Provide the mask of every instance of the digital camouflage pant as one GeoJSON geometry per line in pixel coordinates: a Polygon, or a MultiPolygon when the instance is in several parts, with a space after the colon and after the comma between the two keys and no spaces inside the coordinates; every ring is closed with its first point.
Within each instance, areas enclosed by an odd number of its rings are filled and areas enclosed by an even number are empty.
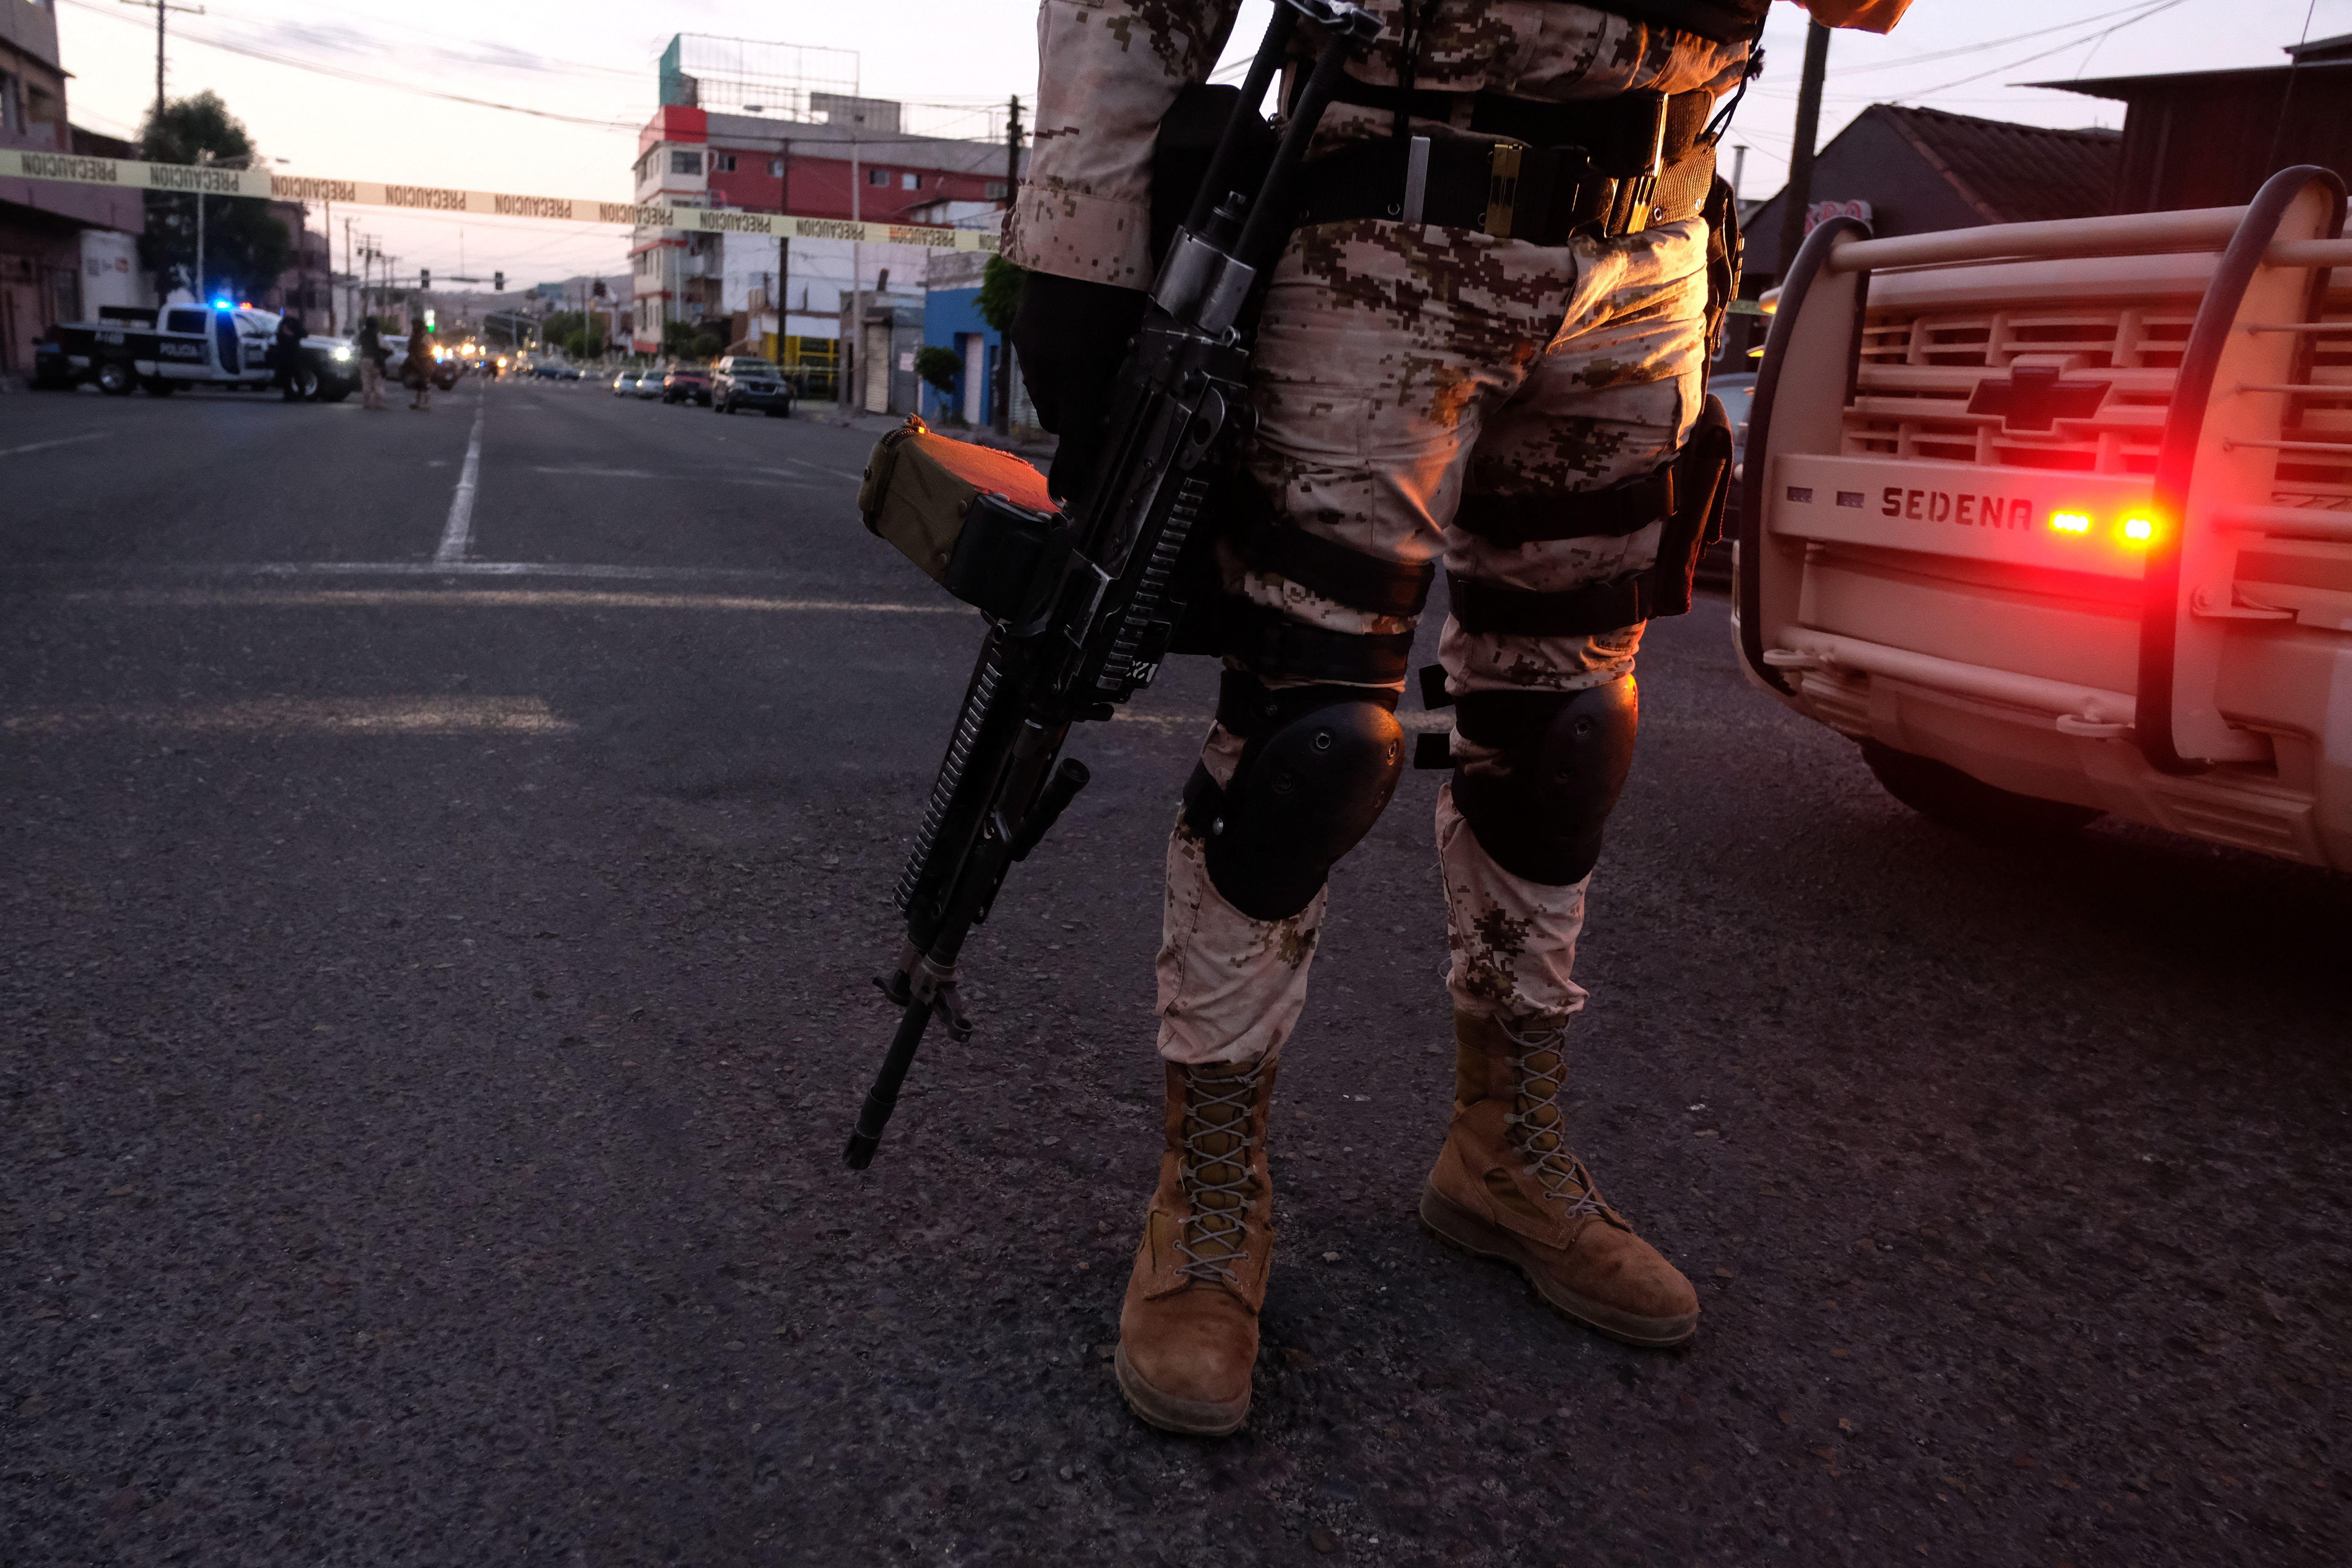
{"type": "MultiPolygon", "coordinates": [[[[1655,559],[1660,524],[1629,535],[1496,546],[1451,525],[1465,493],[1528,496],[1591,490],[1652,468],[1678,447],[1702,400],[1706,229],[1695,219],[1612,240],[1545,247],[1465,231],[1361,220],[1311,227],[1296,236],[1269,284],[1252,377],[1259,426],[1248,466],[1281,511],[1305,531],[1375,557],[1414,564],[1439,558],[1449,574],[1532,590],[1573,589],[1646,567],[1655,559]]],[[[1183,1063],[1251,1059],[1280,1047],[1300,1015],[1328,889],[1287,921],[1256,921],[1232,907],[1211,884],[1200,837],[1180,821],[1168,851],[1163,942],[1157,962],[1160,1054],[1183,1063]]],[[[1583,1005],[1571,971],[1590,879],[1558,887],[1528,882],[1495,866],[1453,805],[1449,784],[1437,795],[1436,838],[1444,887],[1454,1005],[1473,1014],[1557,1021],[1583,1005]]],[[[1439,648],[1451,690],[1579,690],[1630,674],[1643,629],[1639,624],[1590,637],[1470,636],[1449,617],[1439,648]]],[[[1228,559],[1227,586],[1303,623],[1363,635],[1411,630],[1413,621],[1362,613],[1228,559]]],[[[1203,747],[1203,763],[1221,784],[1229,784],[1243,742],[1217,724],[1203,747]]],[[[1469,772],[1498,765],[1498,757],[1455,736],[1453,759],[1469,772]]]]}

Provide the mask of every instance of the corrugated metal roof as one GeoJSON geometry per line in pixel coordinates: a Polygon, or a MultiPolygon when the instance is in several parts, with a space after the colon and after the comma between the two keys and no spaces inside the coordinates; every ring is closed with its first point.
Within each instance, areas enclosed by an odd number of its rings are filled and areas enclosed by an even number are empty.
{"type": "Polygon", "coordinates": [[[2108,208],[2121,142],[2120,132],[2100,129],[2065,130],[1968,117],[1937,110],[1881,104],[1864,112],[1885,120],[1920,153],[1989,223],[2040,221],[2102,214],[2108,208]]]}

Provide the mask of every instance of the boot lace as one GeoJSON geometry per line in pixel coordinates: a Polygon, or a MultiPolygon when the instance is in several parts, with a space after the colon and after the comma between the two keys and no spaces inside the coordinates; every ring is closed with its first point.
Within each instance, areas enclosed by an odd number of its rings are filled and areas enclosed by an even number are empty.
{"type": "Polygon", "coordinates": [[[1613,1220],[1613,1215],[1585,1163],[1567,1147],[1563,1134],[1565,1117],[1556,1101],[1566,1082],[1566,1023],[1531,1025],[1523,1031],[1506,1020],[1501,1029],[1513,1045],[1512,1063],[1516,1078],[1512,1109],[1505,1117],[1513,1145],[1528,1162],[1522,1169],[1540,1181],[1548,1196],[1561,1205],[1563,1219],[1590,1215],[1613,1220]]]}
{"type": "Polygon", "coordinates": [[[1184,1259],[1176,1271],[1187,1279],[1241,1286],[1236,1266],[1246,1258],[1245,1215],[1255,1195],[1255,1179],[1250,1156],[1248,1125],[1265,1058],[1244,1072],[1225,1077],[1187,1071],[1188,1102],[1183,1121],[1179,1179],[1190,1209],[1173,1244],[1184,1259]]]}

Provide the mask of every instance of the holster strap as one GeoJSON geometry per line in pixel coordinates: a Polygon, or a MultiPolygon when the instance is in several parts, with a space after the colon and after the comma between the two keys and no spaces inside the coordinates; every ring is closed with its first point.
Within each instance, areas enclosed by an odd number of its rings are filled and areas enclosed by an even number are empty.
{"type": "Polygon", "coordinates": [[[1386,686],[1402,680],[1407,671],[1412,637],[1411,633],[1363,635],[1337,632],[1300,623],[1262,605],[1228,598],[1221,608],[1220,626],[1224,654],[1240,658],[1254,674],[1270,680],[1343,682],[1361,686],[1386,686]]]}
{"type": "Polygon", "coordinates": [[[1534,495],[1465,493],[1454,520],[1456,526],[1496,544],[1510,547],[1536,542],[1628,535],[1675,512],[1676,461],[1670,458],[1653,470],[1598,490],[1534,495]]]}

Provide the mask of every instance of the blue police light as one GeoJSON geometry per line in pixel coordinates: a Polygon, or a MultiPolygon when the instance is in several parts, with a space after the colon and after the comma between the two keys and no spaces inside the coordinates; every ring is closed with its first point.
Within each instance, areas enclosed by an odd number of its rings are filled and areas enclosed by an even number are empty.
{"type": "Polygon", "coordinates": [[[213,301],[215,309],[227,310],[232,308],[232,301],[225,297],[213,301]]]}

